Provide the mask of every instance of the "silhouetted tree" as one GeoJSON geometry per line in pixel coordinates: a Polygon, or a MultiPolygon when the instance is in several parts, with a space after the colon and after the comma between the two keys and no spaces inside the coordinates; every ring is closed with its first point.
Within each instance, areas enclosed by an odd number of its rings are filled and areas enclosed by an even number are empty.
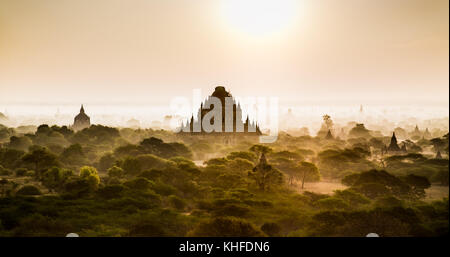
{"type": "Polygon", "coordinates": [[[301,189],[304,189],[304,185],[305,181],[316,181],[320,180],[320,174],[318,169],[316,165],[312,163],[308,162],[301,162],[298,167],[301,178],[302,183],[301,185],[301,189]]]}
{"type": "Polygon", "coordinates": [[[265,191],[269,190],[271,186],[279,184],[281,184],[282,180],[282,174],[276,169],[267,163],[267,161],[264,153],[262,153],[261,156],[260,160],[257,166],[253,168],[253,170],[249,172],[249,177],[250,177],[255,180],[255,181],[257,185],[260,190],[265,191]]]}
{"type": "Polygon", "coordinates": [[[59,164],[55,155],[51,153],[45,148],[38,148],[34,150],[33,151],[26,154],[22,157],[23,162],[33,164],[34,166],[35,174],[36,178],[40,180],[41,178],[42,172],[49,168],[53,166],[59,166],[59,164]]]}

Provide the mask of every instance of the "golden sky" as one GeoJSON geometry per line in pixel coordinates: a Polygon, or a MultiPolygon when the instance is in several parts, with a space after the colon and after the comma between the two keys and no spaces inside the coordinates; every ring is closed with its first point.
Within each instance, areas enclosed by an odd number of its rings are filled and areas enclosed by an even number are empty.
{"type": "Polygon", "coordinates": [[[0,0],[0,103],[123,103],[168,104],[173,95],[191,96],[193,88],[201,88],[204,95],[211,92],[216,85],[224,85],[236,96],[279,96],[281,102],[300,103],[311,101],[318,103],[342,102],[419,103],[448,104],[449,80],[449,0],[276,0],[264,0],[264,6],[253,0],[230,1],[206,0],[0,0]]]}

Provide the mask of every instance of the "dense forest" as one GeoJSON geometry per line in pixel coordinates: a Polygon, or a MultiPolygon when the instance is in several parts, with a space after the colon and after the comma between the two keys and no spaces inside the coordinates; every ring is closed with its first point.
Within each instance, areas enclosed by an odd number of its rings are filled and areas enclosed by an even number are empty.
{"type": "Polygon", "coordinates": [[[118,128],[94,125],[77,132],[65,126],[50,126],[46,125],[10,128],[0,125],[0,236],[63,236],[71,232],[84,236],[362,236],[375,232],[381,236],[438,236],[447,234],[449,226],[449,209],[448,188],[449,182],[448,133],[432,138],[418,137],[402,140],[408,149],[400,154],[383,153],[383,147],[389,144],[392,135],[385,136],[368,131],[363,124],[357,124],[343,139],[323,132],[315,136],[295,136],[282,132],[275,143],[262,145],[253,137],[240,137],[231,143],[224,143],[220,137],[211,138],[176,134],[165,130],[118,128]],[[317,190],[317,184],[324,183],[340,186],[326,191],[317,190]]]}

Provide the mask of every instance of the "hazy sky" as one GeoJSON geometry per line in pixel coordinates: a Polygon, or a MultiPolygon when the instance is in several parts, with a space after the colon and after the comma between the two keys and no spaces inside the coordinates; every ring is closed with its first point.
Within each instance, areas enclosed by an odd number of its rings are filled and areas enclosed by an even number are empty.
{"type": "Polygon", "coordinates": [[[201,88],[204,95],[211,92],[216,85],[226,86],[236,96],[279,96],[281,101],[300,104],[305,102],[328,103],[342,102],[415,103],[448,104],[449,80],[449,0],[329,0],[267,1],[262,5],[254,1],[176,0],[0,0],[0,103],[123,103],[166,104],[175,95],[191,96],[193,88],[201,88]]]}

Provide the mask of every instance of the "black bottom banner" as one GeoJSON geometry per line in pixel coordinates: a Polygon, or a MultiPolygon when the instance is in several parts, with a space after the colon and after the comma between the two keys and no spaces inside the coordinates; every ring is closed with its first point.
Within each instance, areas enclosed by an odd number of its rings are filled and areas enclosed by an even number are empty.
{"type": "Polygon", "coordinates": [[[353,256],[376,255],[383,256],[397,254],[404,256],[412,254],[417,255],[423,253],[431,254],[446,251],[447,238],[383,238],[379,237],[353,238],[195,238],[191,237],[175,238],[95,238],[70,237],[66,238],[0,238],[0,246],[3,252],[8,248],[19,255],[24,251],[49,255],[65,256],[63,255],[80,256],[98,254],[108,254],[130,256],[138,255],[159,256],[300,256],[312,253],[319,256],[340,254],[353,256]]]}

